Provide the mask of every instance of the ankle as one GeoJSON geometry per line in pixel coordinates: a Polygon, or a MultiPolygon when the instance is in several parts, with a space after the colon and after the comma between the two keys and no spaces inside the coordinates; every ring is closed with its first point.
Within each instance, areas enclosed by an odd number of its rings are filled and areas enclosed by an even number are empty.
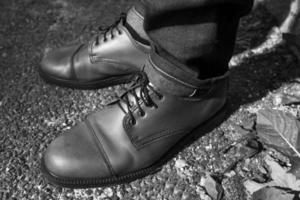
{"type": "Polygon", "coordinates": [[[228,80],[229,72],[227,71],[220,76],[213,77],[208,79],[201,80],[195,77],[190,76],[189,79],[186,79],[187,74],[179,73],[174,73],[172,74],[167,71],[165,71],[165,67],[161,67],[161,62],[159,66],[156,65],[154,60],[150,57],[147,61],[144,70],[150,82],[154,88],[163,93],[166,94],[183,97],[190,97],[199,98],[208,92],[216,89],[221,90],[222,96],[226,95],[222,93],[226,92],[228,88],[228,80]],[[223,92],[223,87],[225,92],[223,92]]]}
{"type": "Polygon", "coordinates": [[[126,23],[125,25],[128,30],[131,34],[133,38],[140,42],[145,44],[149,44],[149,38],[144,29],[144,17],[134,8],[136,7],[132,7],[128,12],[127,14],[126,23]]]}

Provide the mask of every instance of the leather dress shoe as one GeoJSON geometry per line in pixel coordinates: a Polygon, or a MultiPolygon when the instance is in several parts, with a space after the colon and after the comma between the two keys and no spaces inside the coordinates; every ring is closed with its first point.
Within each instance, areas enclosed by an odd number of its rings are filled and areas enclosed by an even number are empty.
{"type": "Polygon", "coordinates": [[[85,44],[79,44],[67,46],[53,51],[44,56],[39,69],[40,75],[48,82],[67,87],[83,89],[95,89],[128,82],[131,80],[133,74],[139,71],[141,66],[145,64],[147,54],[150,50],[150,46],[134,39],[131,34],[126,23],[126,16],[122,15],[118,21],[114,24],[101,30],[101,34],[97,35],[89,42],[85,44]]]}
{"type": "Polygon", "coordinates": [[[211,131],[223,121],[226,115],[226,96],[228,84],[228,74],[209,80],[205,80],[205,88],[201,86],[193,89],[194,92],[180,96],[171,94],[152,83],[144,73],[137,76],[129,89],[115,101],[108,105],[105,109],[97,111],[87,116],[86,120],[77,125],[53,141],[48,147],[42,159],[42,171],[49,181],[60,186],[74,188],[82,188],[103,186],[126,183],[156,172],[160,169],[162,165],[187,145],[202,135],[211,131]]]}

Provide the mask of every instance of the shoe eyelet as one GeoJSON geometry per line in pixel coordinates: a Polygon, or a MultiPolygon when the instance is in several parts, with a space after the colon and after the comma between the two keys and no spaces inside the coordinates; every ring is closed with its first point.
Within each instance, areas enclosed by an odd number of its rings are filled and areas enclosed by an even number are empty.
{"type": "Polygon", "coordinates": [[[155,109],[158,109],[158,106],[154,104],[154,105],[151,106],[155,109]]]}
{"type": "Polygon", "coordinates": [[[132,126],[134,126],[136,124],[136,120],[132,119],[129,120],[129,121],[132,126]]]}
{"type": "Polygon", "coordinates": [[[134,106],[134,102],[130,101],[129,104],[130,107],[132,108],[134,106]]]}
{"type": "Polygon", "coordinates": [[[139,116],[142,117],[144,117],[145,116],[145,112],[139,112],[139,116]]]}

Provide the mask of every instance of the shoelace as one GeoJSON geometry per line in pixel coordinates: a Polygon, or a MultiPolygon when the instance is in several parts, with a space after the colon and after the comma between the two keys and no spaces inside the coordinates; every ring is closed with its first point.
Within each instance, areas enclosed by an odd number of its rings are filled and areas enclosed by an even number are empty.
{"type": "Polygon", "coordinates": [[[143,102],[146,107],[153,107],[158,108],[157,104],[153,101],[149,94],[151,91],[160,99],[164,96],[155,90],[149,83],[149,81],[147,77],[143,72],[135,77],[135,79],[132,83],[132,84],[122,95],[118,97],[118,103],[121,108],[125,114],[129,114],[130,122],[133,126],[136,122],[136,118],[135,120],[132,109],[133,106],[136,105],[140,116],[144,116],[145,112],[142,108],[141,104],[143,104],[143,102]],[[134,98],[135,104],[132,105],[131,101],[130,103],[129,95],[132,95],[134,98]],[[122,107],[121,102],[125,102],[127,109],[127,111],[122,107]],[[139,96],[137,93],[137,89],[140,88],[139,92],[139,96]]]}
{"type": "Polygon", "coordinates": [[[113,39],[115,35],[114,34],[115,29],[120,35],[122,32],[119,28],[118,26],[121,22],[124,26],[126,19],[126,13],[121,13],[120,17],[111,25],[109,26],[99,26],[98,29],[101,33],[102,34],[97,35],[95,39],[96,41],[96,45],[98,45],[100,41],[101,36],[103,36],[105,42],[106,40],[107,42],[107,36],[109,32],[110,34],[112,39],[113,39]]]}

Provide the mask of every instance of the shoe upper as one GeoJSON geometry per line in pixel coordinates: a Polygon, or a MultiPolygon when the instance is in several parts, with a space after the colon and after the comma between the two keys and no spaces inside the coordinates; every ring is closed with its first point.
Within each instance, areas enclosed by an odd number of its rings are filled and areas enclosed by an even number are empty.
{"type": "Polygon", "coordinates": [[[80,178],[102,178],[114,176],[119,176],[149,167],[160,159],[185,136],[214,116],[225,105],[228,82],[227,74],[222,77],[203,93],[192,96],[175,96],[162,91],[148,82],[144,75],[139,77],[126,93],[121,96],[118,101],[113,102],[104,109],[95,112],[91,114],[82,122],[66,133],[56,139],[48,148],[43,158],[47,170],[52,174],[59,177],[80,178]]]}
{"type": "Polygon", "coordinates": [[[150,46],[140,43],[132,37],[125,25],[125,17],[121,17],[115,24],[102,31],[101,33],[85,44],[77,44],[64,47],[58,49],[50,52],[44,56],[43,61],[42,59],[40,70],[45,74],[62,79],[84,81],[89,81],[106,78],[111,76],[129,74],[140,70],[140,66],[144,65],[147,55],[150,50],[150,46]]]}

